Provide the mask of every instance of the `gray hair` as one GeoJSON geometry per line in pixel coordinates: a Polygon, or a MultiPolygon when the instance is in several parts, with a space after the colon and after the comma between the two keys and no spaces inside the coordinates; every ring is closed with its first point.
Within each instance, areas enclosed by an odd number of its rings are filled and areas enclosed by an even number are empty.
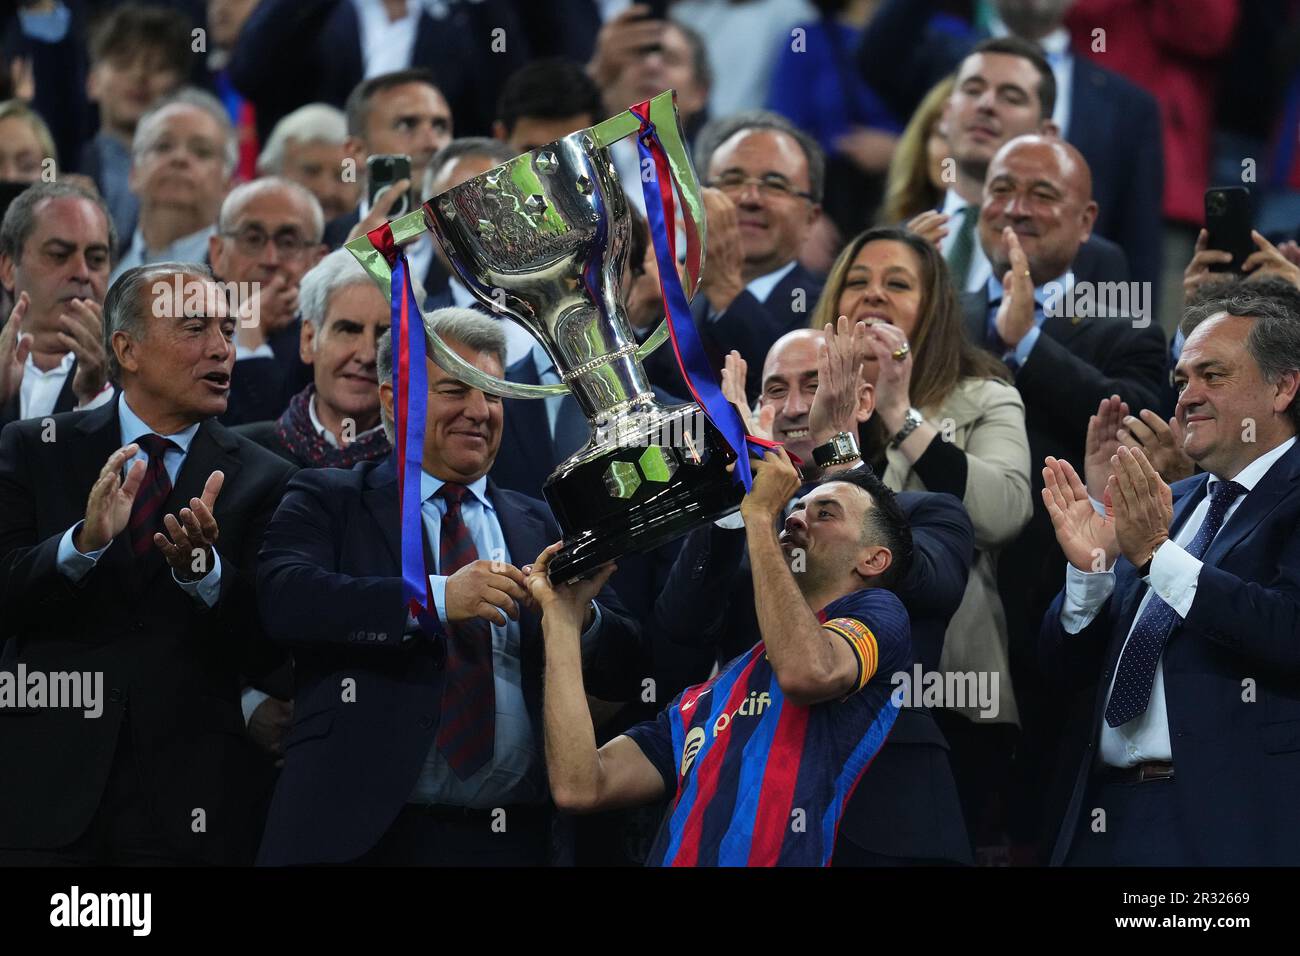
{"type": "Polygon", "coordinates": [[[103,306],[103,343],[107,359],[110,380],[121,388],[121,369],[112,346],[114,333],[121,331],[137,341],[145,335],[143,290],[152,288],[158,277],[177,275],[196,276],[209,281],[214,279],[210,269],[203,264],[165,261],[130,268],[121,274],[108,290],[103,306]]]}
{"type": "Polygon", "coordinates": [[[698,134],[694,154],[695,167],[698,175],[707,178],[709,165],[714,154],[720,146],[742,131],[768,130],[785,134],[795,140],[805,156],[813,202],[822,202],[825,184],[825,158],[820,146],[814,139],[783,116],[769,110],[747,110],[708,122],[698,134]]]}
{"type": "Polygon", "coordinates": [[[16,262],[20,262],[25,243],[35,230],[38,208],[44,201],[66,198],[80,199],[93,204],[105,217],[110,255],[117,245],[117,233],[113,219],[103,198],[98,194],[70,182],[37,183],[28,187],[13,200],[0,223],[0,252],[9,256],[16,262]]]}
{"type": "Polygon", "coordinates": [[[232,175],[238,163],[238,143],[234,128],[223,104],[213,95],[196,87],[183,87],[153,106],[139,119],[132,143],[132,159],[137,159],[156,139],[160,130],[156,129],[165,119],[164,112],[178,106],[188,106],[199,109],[211,116],[220,128],[223,138],[223,166],[225,177],[232,175]]]}
{"type": "MultiPolygon", "coordinates": [[[[1196,327],[1220,314],[1254,319],[1245,341],[1246,350],[1258,365],[1263,380],[1274,385],[1282,375],[1300,370],[1300,290],[1288,281],[1276,278],[1261,279],[1228,279],[1205,287],[1188,308],[1179,326],[1185,337],[1190,337],[1196,327]]],[[[1300,397],[1293,401],[1285,413],[1300,432],[1300,397]]]]}
{"type": "MultiPolygon", "coordinates": [[[[497,357],[504,369],[507,351],[506,338],[500,321],[475,310],[461,307],[448,307],[431,311],[425,317],[426,328],[431,326],[443,340],[458,343],[476,351],[489,353],[497,357]]],[[[379,383],[391,383],[393,375],[393,349],[391,330],[385,331],[377,342],[377,373],[379,383]]],[[[394,424],[384,411],[381,403],[381,421],[391,444],[396,445],[394,424]]]]}
{"type": "Polygon", "coordinates": [[[282,172],[286,146],[290,143],[323,143],[331,145],[341,145],[347,140],[347,126],[345,114],[334,106],[324,103],[310,103],[297,109],[280,119],[273,128],[257,160],[256,169],[260,175],[277,174],[282,172]]]}
{"type": "Polygon", "coordinates": [[[335,291],[353,285],[373,285],[374,281],[351,252],[343,247],[328,254],[303,276],[299,289],[299,306],[303,320],[311,322],[318,334],[322,329],[330,298],[335,291]]]}
{"type": "Polygon", "coordinates": [[[435,154],[430,165],[434,180],[452,163],[468,156],[477,156],[486,158],[498,165],[513,159],[517,154],[515,150],[503,141],[487,137],[463,137],[452,140],[435,154]]]}
{"type": "Polygon", "coordinates": [[[240,185],[231,190],[222,202],[218,219],[218,231],[223,235],[231,231],[238,216],[249,203],[267,193],[278,190],[287,191],[307,205],[310,211],[312,234],[307,238],[319,244],[322,240],[324,229],[324,215],[318,200],[313,193],[297,182],[278,176],[266,176],[240,185]]]}

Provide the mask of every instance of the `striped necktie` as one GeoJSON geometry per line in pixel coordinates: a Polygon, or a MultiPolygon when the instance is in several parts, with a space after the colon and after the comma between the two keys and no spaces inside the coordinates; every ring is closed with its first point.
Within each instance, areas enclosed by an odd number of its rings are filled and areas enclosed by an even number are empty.
{"type": "MultiPolygon", "coordinates": [[[[494,750],[495,726],[495,691],[493,675],[491,625],[480,617],[448,625],[446,671],[436,743],[439,751],[458,778],[465,779],[491,760],[494,750]]],[[[446,512],[440,521],[439,574],[449,576],[479,558],[462,512],[462,503],[470,493],[466,486],[448,482],[437,491],[446,503],[446,512]]]]}
{"type": "MultiPolygon", "coordinates": [[[[1153,592],[1120,655],[1110,699],[1105,712],[1105,721],[1112,727],[1118,727],[1144,713],[1147,709],[1160,656],[1178,616],[1174,609],[1153,592]]],[[[1235,498],[1247,490],[1235,481],[1216,481],[1210,491],[1210,504],[1205,519],[1187,550],[1194,558],[1201,559],[1223,523],[1228,509],[1235,498]]]]}
{"type": "Polygon", "coordinates": [[[147,464],[144,477],[135,497],[129,522],[129,532],[133,553],[139,559],[146,558],[153,549],[153,535],[162,530],[163,506],[172,489],[172,484],[164,465],[164,455],[168,449],[177,448],[174,442],[155,434],[147,434],[137,439],[137,443],[147,456],[147,464]]]}

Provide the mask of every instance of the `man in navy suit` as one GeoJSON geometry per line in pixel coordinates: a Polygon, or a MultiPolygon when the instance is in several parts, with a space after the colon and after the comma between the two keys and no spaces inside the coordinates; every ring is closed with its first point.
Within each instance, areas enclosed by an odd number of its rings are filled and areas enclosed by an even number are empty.
{"type": "MultiPolygon", "coordinates": [[[[727,353],[738,350],[750,368],[745,390],[751,403],[758,396],[762,363],[773,343],[788,331],[805,326],[825,281],[797,262],[800,249],[820,214],[825,178],[825,160],[817,143],[780,115],[766,111],[747,111],[709,124],[699,133],[694,164],[705,179],[704,202],[707,215],[708,261],[691,313],[708,353],[719,370],[727,353]]],[[[652,382],[677,395],[690,394],[680,375],[672,349],[658,349],[645,363],[652,382]]]]}
{"type": "Polygon", "coordinates": [[[1120,447],[1110,459],[1104,516],[1068,463],[1048,457],[1045,500],[1068,564],[1066,585],[1042,622],[1041,649],[1055,677],[1080,692],[1062,754],[1066,807],[1051,861],[1079,865],[1294,865],[1300,861],[1300,563],[1300,449],[1296,443],[1300,373],[1300,294],[1283,282],[1267,281],[1235,285],[1188,313],[1181,326],[1188,336],[1174,373],[1179,391],[1177,416],[1185,431],[1184,450],[1206,473],[1167,486],[1140,450],[1120,447]]]}
{"type": "MultiPolygon", "coordinates": [[[[1162,235],[1163,155],[1160,116],[1154,96],[1121,76],[1071,52],[1069,33],[1063,25],[1068,4],[1062,0],[1030,5],[1019,0],[998,0],[994,5],[1000,17],[991,28],[996,37],[1030,42],[1043,50],[1057,96],[1043,116],[1053,121],[1061,136],[1081,150],[1093,171],[1099,207],[1097,233],[1121,245],[1136,280],[1157,283],[1160,278],[1162,235]]],[[[972,53],[972,38],[941,29],[931,22],[939,5],[921,0],[884,0],[866,27],[858,53],[858,64],[864,78],[898,116],[910,116],[930,88],[960,68],[964,75],[972,53]]],[[[963,130],[948,128],[949,141],[962,137],[963,130]]],[[[1002,131],[1005,139],[1028,130],[1002,131]]]]}
{"type": "MultiPolygon", "coordinates": [[[[537,865],[551,858],[553,820],[544,771],[540,704],[542,648],[538,616],[529,606],[522,566],[560,535],[542,503],[498,487],[486,477],[502,437],[502,401],[464,384],[429,360],[429,384],[421,495],[433,614],[410,618],[402,596],[396,459],[363,463],[352,470],[316,469],[293,482],[269,529],[257,577],[262,617],[272,638],[296,648],[295,723],[285,742],[285,763],[275,792],[259,860],[266,864],[339,863],[467,865],[537,865]]],[[[504,342],[499,325],[469,310],[447,309],[430,318],[456,352],[486,373],[502,375],[504,342]]],[[[636,646],[637,627],[618,613],[607,592],[589,612],[583,645],[636,646]]],[[[385,423],[392,428],[392,342],[385,336],[379,355],[380,397],[385,423]]]]}

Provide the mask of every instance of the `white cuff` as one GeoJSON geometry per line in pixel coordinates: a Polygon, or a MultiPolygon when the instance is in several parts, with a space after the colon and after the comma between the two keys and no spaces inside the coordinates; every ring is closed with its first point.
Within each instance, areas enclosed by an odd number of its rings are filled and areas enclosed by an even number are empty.
{"type": "Polygon", "coordinates": [[[241,695],[241,706],[246,726],[248,725],[254,712],[270,695],[263,692],[253,687],[249,687],[244,689],[241,695]]]}
{"type": "Polygon", "coordinates": [[[1113,592],[1115,585],[1115,576],[1112,570],[1093,573],[1082,572],[1067,563],[1065,594],[1060,616],[1062,627],[1068,634],[1078,634],[1091,623],[1113,592]]]}
{"type": "Polygon", "coordinates": [[[215,607],[220,595],[221,563],[219,553],[213,548],[214,562],[213,568],[202,578],[197,581],[183,581],[178,578],[173,569],[172,574],[174,581],[188,594],[209,608],[215,607]]]}
{"type": "Polygon", "coordinates": [[[714,524],[716,527],[728,530],[739,530],[745,527],[741,512],[738,510],[730,514],[715,520],[714,524]]]}
{"type": "Polygon", "coordinates": [[[1189,613],[1195,597],[1198,579],[1203,563],[1171,540],[1167,540],[1157,549],[1150,568],[1148,579],[1153,591],[1183,619],[1189,613]]]}

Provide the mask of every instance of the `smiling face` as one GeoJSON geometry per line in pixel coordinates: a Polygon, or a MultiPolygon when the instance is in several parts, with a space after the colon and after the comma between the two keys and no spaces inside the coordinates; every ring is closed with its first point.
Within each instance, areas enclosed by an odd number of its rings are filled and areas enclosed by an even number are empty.
{"type": "Polygon", "coordinates": [[[910,341],[914,338],[922,297],[922,265],[915,251],[903,243],[889,240],[867,242],[858,253],[848,271],[838,299],[838,314],[846,316],[852,321],[883,322],[897,326],[910,341]]]}
{"type": "Polygon", "coordinates": [[[987,166],[1000,147],[1011,138],[1038,130],[1043,122],[1038,91],[1040,77],[1032,62],[1021,57],[1004,53],[977,53],[969,56],[962,62],[954,88],[944,108],[944,125],[956,164],[968,175],[983,181],[987,166]]]}
{"type": "Polygon", "coordinates": [[[980,242],[998,279],[1009,269],[1009,250],[1001,232],[1009,225],[1015,232],[1029,262],[1035,287],[1062,275],[1072,264],[1079,247],[1089,238],[1098,207],[1091,199],[1091,178],[1085,161],[1066,143],[1032,135],[1008,144],[990,163],[979,222],[980,242]]]}
{"type": "MultiPolygon", "coordinates": [[[[817,357],[824,333],[811,329],[800,329],[785,335],[772,346],[765,361],[759,404],[764,407],[771,406],[774,410],[773,437],[811,468],[815,467],[812,459],[813,439],[809,430],[809,415],[818,384],[817,357]]],[[[874,394],[871,386],[864,381],[859,384],[857,421],[867,421],[874,409],[874,394]]]]}
{"type": "Polygon", "coordinates": [[[749,280],[776,270],[796,258],[820,213],[820,207],[804,196],[811,188],[807,160],[798,142],[785,133],[769,129],[751,129],[738,132],[719,146],[710,158],[708,175],[711,184],[721,189],[736,204],[744,277],[749,280]],[[735,187],[726,185],[728,179],[764,180],[782,188],[762,188],[749,181],[735,187]]]}
{"type": "Polygon", "coordinates": [[[330,295],[319,333],[313,322],[304,322],[300,353],[301,360],[312,366],[318,404],[327,406],[331,420],[353,419],[358,433],[376,425],[379,414],[379,401],[376,362],[376,342],[390,326],[390,307],[384,296],[373,283],[367,280],[337,288],[330,295]]]}
{"type": "Polygon", "coordinates": [[[90,201],[75,197],[61,197],[42,201],[35,209],[35,227],[23,246],[21,258],[16,262],[6,255],[0,255],[0,278],[15,295],[27,291],[31,301],[23,323],[23,330],[34,335],[34,347],[40,352],[64,352],[67,348],[58,338],[60,315],[66,312],[71,299],[87,299],[103,305],[110,267],[108,223],[101,209],[90,201]]]}
{"type": "Polygon", "coordinates": [[[1199,324],[1187,339],[1174,372],[1175,387],[1180,390],[1175,415],[1185,431],[1183,451],[1203,469],[1223,479],[1231,479],[1254,460],[1294,432],[1285,413],[1297,393],[1297,376],[1293,373],[1273,384],[1267,383],[1245,342],[1255,320],[1221,313],[1199,324]]]}
{"type": "Polygon", "coordinates": [[[139,338],[118,330],[113,337],[113,346],[122,369],[123,385],[132,408],[145,417],[147,410],[161,410],[170,419],[189,424],[226,412],[231,374],[234,366],[236,322],[220,289],[212,281],[195,274],[180,274],[181,296],[175,296],[177,276],[160,272],[146,281],[140,298],[138,323],[144,328],[139,338]]]}
{"type": "MultiPolygon", "coordinates": [[[[502,436],[503,408],[501,398],[464,384],[426,357],[428,388],[423,468],[430,474],[447,481],[468,484],[487,473],[495,459],[502,436]]],[[[504,377],[504,367],[496,355],[473,349],[451,338],[445,338],[448,346],[477,369],[500,378],[504,377]]],[[[389,419],[395,421],[392,382],[380,384],[380,401],[389,419]]]]}

